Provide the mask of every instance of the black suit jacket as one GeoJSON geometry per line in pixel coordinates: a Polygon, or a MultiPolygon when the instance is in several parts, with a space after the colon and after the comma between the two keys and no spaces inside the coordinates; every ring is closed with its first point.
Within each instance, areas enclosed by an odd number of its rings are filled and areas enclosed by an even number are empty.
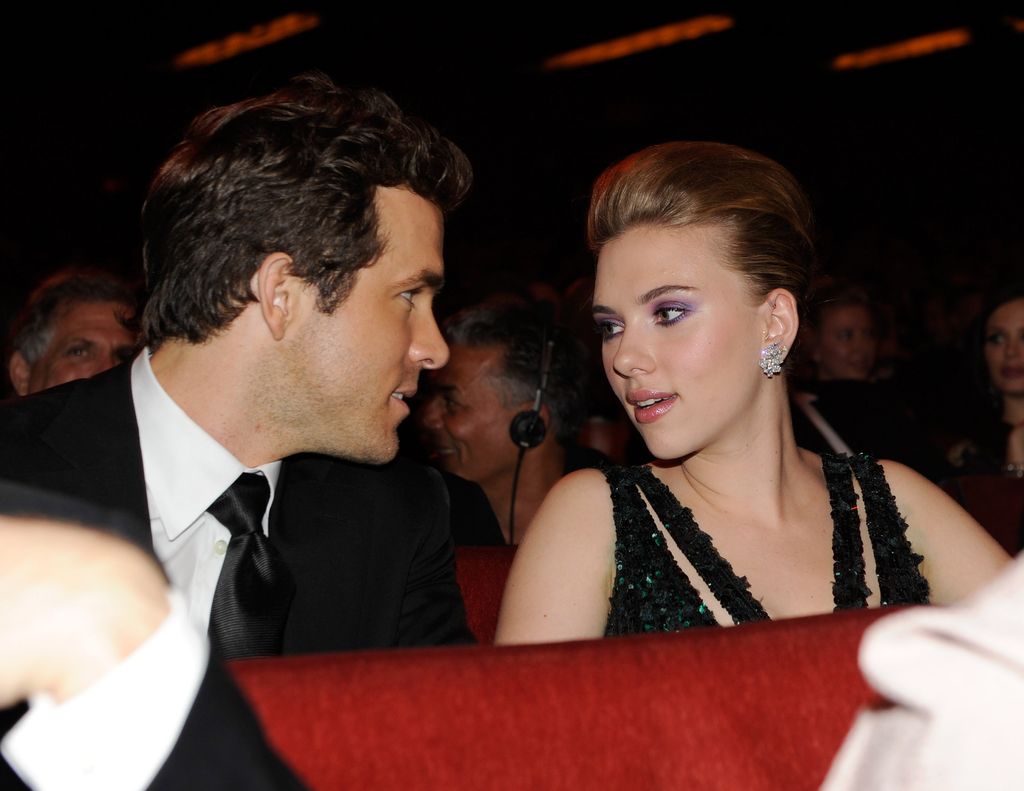
{"type": "MultiPolygon", "coordinates": [[[[270,540],[284,556],[298,584],[284,634],[284,653],[291,653],[472,642],[455,574],[445,488],[437,472],[404,459],[381,467],[364,466],[313,454],[284,459],[269,523],[270,540]]],[[[151,548],[148,510],[139,439],[130,387],[130,365],[124,365],[88,380],[82,380],[0,405],[0,476],[69,495],[140,517],[138,541],[151,548]]]]}
{"type": "MultiPolygon", "coordinates": [[[[235,687],[219,664],[211,661],[177,742],[150,787],[150,791],[173,791],[184,787],[194,791],[218,791],[225,788],[243,788],[255,791],[282,791],[303,787],[267,746],[254,716],[235,687]]],[[[98,508],[82,501],[0,480],[0,514],[42,517],[96,526],[133,540],[144,534],[146,524],[125,513],[98,508]]],[[[25,788],[5,762],[0,759],[0,789],[21,789],[25,788]]],[[[0,711],[0,735],[6,732],[26,710],[24,705],[0,711]]],[[[144,546],[151,544],[147,536],[144,546]]]]}

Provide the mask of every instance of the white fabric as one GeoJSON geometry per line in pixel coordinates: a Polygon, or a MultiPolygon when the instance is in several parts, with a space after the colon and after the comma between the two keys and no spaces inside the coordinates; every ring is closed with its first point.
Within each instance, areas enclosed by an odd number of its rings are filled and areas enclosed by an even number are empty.
{"type": "Polygon", "coordinates": [[[130,791],[147,788],[174,746],[193,703],[208,664],[208,643],[189,624],[181,594],[170,593],[171,613],[146,641],[109,673],[87,689],[58,705],[46,695],[30,700],[30,710],[3,739],[2,754],[30,787],[42,791],[130,791]]]}
{"type": "Polygon", "coordinates": [[[867,680],[894,705],[890,708],[860,713],[822,788],[830,791],[857,789],[916,791],[951,791],[955,789],[1024,789],[1024,764],[1020,752],[1024,721],[1024,560],[1020,557],[991,584],[958,606],[946,608],[926,607],[884,618],[869,629],[861,646],[860,663],[867,680]]]}
{"type": "Polygon", "coordinates": [[[850,455],[854,455],[852,450],[813,404],[817,400],[817,396],[811,393],[803,392],[795,392],[792,398],[829,445],[833,452],[850,455]]]}
{"type": "Polygon", "coordinates": [[[139,432],[154,548],[174,586],[186,595],[189,619],[201,634],[206,634],[212,602],[230,534],[229,530],[204,511],[245,471],[262,471],[270,484],[271,498],[263,518],[264,533],[279,474],[281,461],[275,461],[256,468],[247,468],[187,415],[162,388],[152,371],[146,349],[132,363],[131,386],[139,432]]]}

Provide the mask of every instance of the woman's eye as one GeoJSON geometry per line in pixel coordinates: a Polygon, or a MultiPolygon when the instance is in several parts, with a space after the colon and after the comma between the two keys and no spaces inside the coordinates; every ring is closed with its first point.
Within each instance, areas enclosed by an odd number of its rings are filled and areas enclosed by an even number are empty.
{"type": "Polygon", "coordinates": [[[663,306],[655,310],[654,315],[660,324],[673,324],[689,313],[688,309],[681,306],[663,306]]]}
{"type": "Polygon", "coordinates": [[[996,332],[990,334],[986,336],[985,340],[986,344],[993,345],[997,345],[1003,342],[1004,338],[1002,333],[996,332]]]}
{"type": "Polygon", "coordinates": [[[611,321],[600,321],[595,323],[594,330],[602,339],[606,340],[622,332],[623,328],[621,324],[611,321]]]}

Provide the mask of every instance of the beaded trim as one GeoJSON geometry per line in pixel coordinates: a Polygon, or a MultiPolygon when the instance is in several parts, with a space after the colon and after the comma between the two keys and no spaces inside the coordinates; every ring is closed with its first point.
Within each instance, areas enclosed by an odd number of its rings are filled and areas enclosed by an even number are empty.
{"type": "Polygon", "coordinates": [[[866,523],[874,555],[882,605],[909,603],[927,603],[930,598],[929,584],[918,569],[924,557],[914,552],[906,536],[907,524],[899,512],[893,495],[880,465],[869,455],[861,453],[848,458],[848,462],[861,487],[866,509],[866,523]]]}
{"type": "Polygon", "coordinates": [[[822,454],[822,466],[830,499],[833,528],[833,594],[835,610],[866,607],[870,589],[866,586],[864,552],[856,494],[853,488],[849,464],[846,458],[830,454],[822,454]]]}

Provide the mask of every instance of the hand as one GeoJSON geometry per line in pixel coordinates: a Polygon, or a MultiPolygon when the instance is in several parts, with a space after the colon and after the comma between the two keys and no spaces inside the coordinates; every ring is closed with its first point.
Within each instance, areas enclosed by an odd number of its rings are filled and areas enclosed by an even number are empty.
{"type": "Polygon", "coordinates": [[[132,652],[160,625],[169,612],[165,579],[155,560],[133,545],[95,529],[43,519],[0,517],[0,708],[44,691],[60,702],[87,688],[132,652]]]}

